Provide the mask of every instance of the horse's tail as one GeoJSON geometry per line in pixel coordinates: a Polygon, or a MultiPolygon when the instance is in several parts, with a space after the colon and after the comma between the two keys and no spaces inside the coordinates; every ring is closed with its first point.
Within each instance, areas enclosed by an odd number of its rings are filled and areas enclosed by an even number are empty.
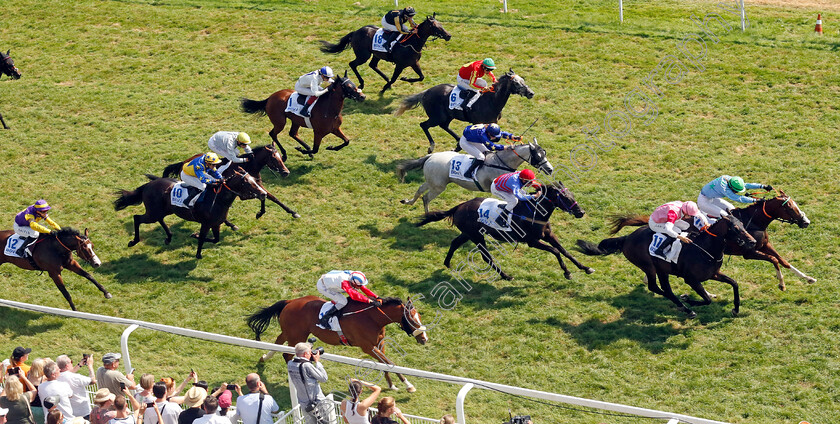
{"type": "Polygon", "coordinates": [[[408,171],[416,169],[421,168],[430,157],[431,155],[424,156],[424,157],[403,162],[397,165],[396,169],[396,173],[401,182],[404,182],[406,175],[408,171]]]}
{"type": "Polygon", "coordinates": [[[611,223],[610,234],[615,234],[623,228],[627,226],[643,226],[648,224],[649,215],[616,215],[611,217],[611,223]]]}
{"type": "Polygon", "coordinates": [[[599,244],[595,245],[596,244],[582,240],[577,240],[577,244],[585,255],[598,256],[607,255],[618,252],[622,249],[627,236],[616,238],[610,238],[602,240],[599,244]]]}
{"type": "Polygon", "coordinates": [[[255,334],[255,339],[259,342],[261,334],[269,327],[272,318],[278,316],[287,304],[287,300],[282,300],[270,306],[262,309],[259,311],[251,315],[247,320],[247,324],[255,334]]]}
{"type": "Polygon", "coordinates": [[[460,206],[460,205],[454,207],[447,211],[434,211],[425,213],[421,219],[416,225],[418,227],[422,226],[428,223],[440,221],[444,219],[448,219],[451,222],[456,211],[460,206]]]}
{"type": "Polygon", "coordinates": [[[266,115],[266,107],[268,100],[268,98],[264,100],[260,101],[253,100],[245,98],[241,98],[240,103],[240,107],[243,112],[251,114],[255,114],[266,115]]]}
{"type": "Polygon", "coordinates": [[[420,103],[428,90],[425,90],[421,92],[407,97],[403,99],[398,109],[394,112],[394,116],[399,116],[403,114],[407,110],[417,107],[420,103]]]}
{"type": "Polygon", "coordinates": [[[164,169],[161,177],[170,177],[175,178],[179,177],[181,170],[183,166],[183,162],[179,162],[168,165],[164,169]]]}
{"type": "Polygon", "coordinates": [[[119,190],[115,193],[119,196],[114,202],[114,207],[116,211],[122,210],[131,205],[137,205],[142,202],[142,198],[143,192],[148,184],[147,182],[146,184],[142,185],[133,191],[119,190]]]}
{"type": "Polygon", "coordinates": [[[336,44],[332,44],[326,41],[322,40],[319,42],[323,45],[320,48],[321,51],[325,53],[339,53],[346,49],[349,45],[354,32],[350,32],[345,36],[336,44]]]}

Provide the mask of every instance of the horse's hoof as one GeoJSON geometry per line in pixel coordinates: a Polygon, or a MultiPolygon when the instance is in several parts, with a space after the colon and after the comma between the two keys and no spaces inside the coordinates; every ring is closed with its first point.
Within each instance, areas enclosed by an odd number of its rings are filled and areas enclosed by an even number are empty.
{"type": "Polygon", "coordinates": [[[197,232],[192,234],[191,235],[190,237],[197,239],[199,238],[199,234],[197,232]]]}
{"type": "Polygon", "coordinates": [[[591,274],[595,272],[594,268],[588,267],[586,268],[585,269],[586,274],[591,274]]]}
{"type": "Polygon", "coordinates": [[[444,262],[444,266],[448,269],[451,268],[451,264],[448,262],[444,262]]]}
{"type": "Polygon", "coordinates": [[[806,280],[806,282],[811,283],[815,283],[817,280],[815,278],[811,277],[807,277],[806,280]]]}
{"type": "Polygon", "coordinates": [[[111,299],[112,297],[112,296],[109,292],[105,292],[107,293],[104,293],[104,297],[107,299],[111,299]]]}
{"type": "Polygon", "coordinates": [[[739,315],[739,311],[735,309],[734,308],[731,312],[733,317],[737,317],[739,315]]]}
{"type": "Polygon", "coordinates": [[[680,300],[685,301],[686,301],[690,298],[689,297],[687,294],[683,294],[679,296],[680,300]]]}
{"type": "Polygon", "coordinates": [[[409,393],[413,393],[416,392],[416,388],[413,386],[411,386],[407,388],[407,392],[409,393]]]}
{"type": "Polygon", "coordinates": [[[138,240],[133,240],[128,243],[128,247],[132,247],[138,243],[140,241],[138,240]]]}
{"type": "Polygon", "coordinates": [[[301,215],[297,213],[293,213],[292,216],[292,217],[297,219],[301,218],[301,215]]]}
{"type": "Polygon", "coordinates": [[[434,150],[434,148],[433,147],[429,147],[427,151],[427,154],[432,154],[434,150]]]}
{"type": "Polygon", "coordinates": [[[196,254],[196,259],[202,259],[202,255],[199,253],[196,254]]]}
{"type": "Polygon", "coordinates": [[[572,278],[572,277],[570,272],[566,272],[565,271],[564,276],[566,279],[571,280],[572,278]]]}
{"type": "MultiPolygon", "coordinates": [[[[507,274],[503,273],[501,275],[502,279],[507,280],[505,281],[510,281],[514,279],[515,278],[507,274]]],[[[568,276],[567,278],[569,278],[568,276]]]]}
{"type": "MultiPolygon", "coordinates": [[[[256,215],[256,219],[260,219],[264,214],[265,213],[257,213],[256,215]]],[[[236,231],[239,229],[237,228],[232,231],[236,231]]]]}
{"type": "Polygon", "coordinates": [[[265,363],[266,361],[266,359],[264,355],[259,358],[258,363],[265,363]]]}
{"type": "Polygon", "coordinates": [[[388,388],[391,390],[395,391],[399,391],[399,389],[396,385],[392,385],[388,388]]]}
{"type": "Polygon", "coordinates": [[[692,311],[693,310],[688,310],[687,315],[688,318],[691,319],[695,318],[697,316],[696,312],[692,311]]]}
{"type": "Polygon", "coordinates": [[[786,287],[784,283],[779,283],[778,287],[780,291],[785,291],[786,289],[786,287]]]}
{"type": "MultiPolygon", "coordinates": [[[[231,230],[235,232],[239,230],[239,227],[236,225],[232,225],[230,228],[231,230]]],[[[259,219],[261,215],[262,214],[257,214],[257,217],[255,218],[259,219]]]]}
{"type": "Polygon", "coordinates": [[[404,204],[409,204],[409,200],[407,199],[403,199],[399,201],[401,202],[399,203],[404,204]]]}
{"type": "Polygon", "coordinates": [[[163,241],[163,244],[169,245],[167,244],[172,243],[172,237],[167,237],[166,240],[163,241]]]}

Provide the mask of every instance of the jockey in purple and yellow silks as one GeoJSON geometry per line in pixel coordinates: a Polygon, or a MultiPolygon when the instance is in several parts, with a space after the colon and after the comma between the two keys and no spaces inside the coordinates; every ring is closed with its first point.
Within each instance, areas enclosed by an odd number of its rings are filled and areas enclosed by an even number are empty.
{"type": "Polygon", "coordinates": [[[494,180],[491,189],[491,193],[496,196],[507,202],[502,211],[496,220],[497,224],[503,227],[507,227],[508,216],[512,213],[515,207],[520,200],[534,200],[538,195],[529,195],[523,189],[533,185],[538,191],[541,187],[539,183],[535,183],[535,173],[529,169],[525,169],[520,171],[503,174],[494,180]]]}
{"type": "Polygon", "coordinates": [[[42,234],[49,234],[51,230],[38,223],[42,221],[55,230],[61,230],[60,226],[47,216],[47,212],[52,208],[42,199],[17,214],[14,219],[14,232],[24,239],[16,254],[23,257],[26,248],[42,234]]]}
{"type": "Polygon", "coordinates": [[[200,189],[200,193],[188,203],[191,208],[203,195],[207,185],[223,178],[221,174],[216,170],[215,166],[221,161],[216,153],[212,152],[208,152],[191,160],[183,165],[180,175],[181,179],[186,185],[200,189]]]}

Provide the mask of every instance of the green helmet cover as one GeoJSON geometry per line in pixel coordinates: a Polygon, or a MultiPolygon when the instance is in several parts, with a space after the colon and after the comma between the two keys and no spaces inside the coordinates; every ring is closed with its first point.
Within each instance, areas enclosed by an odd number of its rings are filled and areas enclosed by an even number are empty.
{"type": "Polygon", "coordinates": [[[741,193],[745,191],[745,185],[744,181],[741,177],[735,176],[731,177],[728,183],[729,188],[733,190],[736,193],[741,193]]]}
{"type": "Polygon", "coordinates": [[[492,58],[485,58],[482,63],[484,67],[488,68],[488,69],[492,70],[496,68],[494,61],[492,58]]]}

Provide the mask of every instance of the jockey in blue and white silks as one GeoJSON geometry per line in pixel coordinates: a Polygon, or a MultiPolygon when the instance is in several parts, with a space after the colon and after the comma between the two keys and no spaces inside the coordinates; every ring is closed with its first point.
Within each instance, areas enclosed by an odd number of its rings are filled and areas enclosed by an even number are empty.
{"type": "Polygon", "coordinates": [[[212,135],[208,142],[208,146],[210,150],[229,160],[228,163],[218,168],[218,172],[221,174],[234,163],[243,163],[249,160],[247,157],[239,157],[239,148],[242,148],[245,155],[253,154],[252,149],[248,146],[251,142],[249,135],[244,132],[220,131],[212,135]]]}
{"type": "Polygon", "coordinates": [[[316,99],[324,94],[328,91],[328,86],[333,82],[334,74],[332,70],[329,66],[325,66],[317,70],[305,74],[298,79],[293,90],[301,95],[308,96],[305,107],[300,113],[305,117],[309,117],[312,110],[310,110],[316,99]]]}
{"type": "Polygon", "coordinates": [[[503,174],[494,180],[491,189],[491,193],[496,196],[507,202],[501,214],[497,218],[496,223],[503,227],[507,227],[507,215],[511,213],[520,200],[533,200],[538,196],[527,194],[523,189],[533,185],[539,189],[539,184],[534,182],[535,176],[534,172],[529,169],[525,170],[503,174]]]}
{"type": "Polygon", "coordinates": [[[193,206],[203,195],[207,185],[223,178],[221,174],[216,170],[215,166],[221,161],[216,153],[212,152],[208,152],[191,160],[183,165],[180,175],[181,179],[186,185],[200,189],[200,193],[189,202],[189,206],[193,206]]]}
{"type": "Polygon", "coordinates": [[[745,183],[741,177],[735,176],[724,175],[710,182],[703,187],[698,197],[697,205],[702,212],[713,218],[716,218],[728,215],[730,210],[734,209],[733,205],[725,200],[725,198],[741,203],[751,204],[757,201],[757,199],[743,195],[747,189],[761,189],[771,191],[773,186],[755,183],[745,183]]]}
{"type": "Polygon", "coordinates": [[[485,159],[485,153],[489,151],[500,151],[505,149],[506,146],[494,143],[503,138],[519,141],[523,138],[501,130],[497,124],[493,123],[489,124],[479,124],[467,126],[464,130],[462,136],[459,141],[459,146],[467,153],[476,158],[464,174],[465,177],[471,178],[474,170],[484,163],[485,159]]]}

